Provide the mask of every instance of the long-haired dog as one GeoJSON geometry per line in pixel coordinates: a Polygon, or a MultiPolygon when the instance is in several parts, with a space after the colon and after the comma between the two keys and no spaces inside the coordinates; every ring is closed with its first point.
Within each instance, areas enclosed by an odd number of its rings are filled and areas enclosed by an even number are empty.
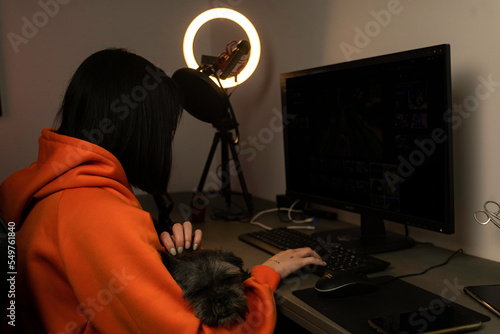
{"type": "Polygon", "coordinates": [[[247,299],[243,292],[242,282],[251,276],[243,267],[243,260],[232,253],[227,251],[202,249],[197,251],[183,253],[179,257],[174,257],[165,252],[161,251],[162,260],[174,279],[183,290],[183,296],[193,308],[195,315],[204,324],[211,327],[223,327],[228,328],[245,320],[248,310],[247,299]]]}

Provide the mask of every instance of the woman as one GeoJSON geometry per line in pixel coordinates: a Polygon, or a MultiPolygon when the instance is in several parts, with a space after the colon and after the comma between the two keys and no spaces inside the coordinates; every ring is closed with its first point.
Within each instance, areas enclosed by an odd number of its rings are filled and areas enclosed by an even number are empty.
{"type": "MultiPolygon", "coordinates": [[[[158,250],[165,249],[174,254],[179,251],[199,249],[202,237],[201,230],[193,231],[190,223],[175,224],[172,235],[163,232],[159,241],[150,215],[142,210],[130,186],[135,186],[151,194],[160,194],[166,191],[171,167],[172,141],[182,108],[180,95],[173,81],[161,70],[143,58],[123,49],[108,49],[93,54],[80,65],[70,82],[58,115],[60,123],[58,129],[44,129],[40,138],[38,160],[29,167],[11,175],[0,187],[0,211],[5,220],[15,222],[20,229],[17,238],[18,261],[16,287],[16,326],[7,328],[22,333],[168,333],[228,332],[224,329],[202,326],[182,297],[182,292],[163,265],[158,250]]],[[[279,280],[305,265],[322,265],[321,258],[309,248],[282,252],[252,269],[252,277],[244,282],[250,312],[246,322],[230,330],[234,332],[271,333],[275,325],[276,313],[273,296],[279,280]]]]}

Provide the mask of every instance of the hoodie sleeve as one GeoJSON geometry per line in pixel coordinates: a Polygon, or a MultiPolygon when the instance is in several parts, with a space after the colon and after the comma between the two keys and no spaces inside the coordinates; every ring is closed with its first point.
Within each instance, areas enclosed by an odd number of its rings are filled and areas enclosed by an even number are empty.
{"type": "Polygon", "coordinates": [[[60,256],[70,285],[75,293],[78,302],[74,311],[86,318],[87,325],[102,333],[230,333],[234,332],[259,333],[272,333],[276,320],[276,309],[273,294],[279,282],[279,275],[273,270],[265,266],[256,266],[252,271],[252,277],[245,281],[244,286],[248,301],[250,311],[245,322],[230,330],[206,327],[195,317],[192,309],[182,298],[182,291],[164,266],[157,251],[161,246],[153,226],[150,215],[139,208],[125,203],[108,192],[101,189],[67,190],[59,203],[58,234],[60,256]]]}

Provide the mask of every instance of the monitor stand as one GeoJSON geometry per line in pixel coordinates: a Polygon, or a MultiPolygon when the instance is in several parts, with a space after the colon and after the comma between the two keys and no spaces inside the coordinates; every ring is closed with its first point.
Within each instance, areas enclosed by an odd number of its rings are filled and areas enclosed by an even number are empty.
{"type": "Polygon", "coordinates": [[[384,219],[366,215],[361,215],[361,227],[355,228],[337,229],[314,233],[313,236],[321,239],[329,243],[336,243],[348,249],[353,249],[365,254],[371,254],[389,252],[403,249],[413,247],[415,243],[413,239],[407,236],[385,231],[384,219]]]}

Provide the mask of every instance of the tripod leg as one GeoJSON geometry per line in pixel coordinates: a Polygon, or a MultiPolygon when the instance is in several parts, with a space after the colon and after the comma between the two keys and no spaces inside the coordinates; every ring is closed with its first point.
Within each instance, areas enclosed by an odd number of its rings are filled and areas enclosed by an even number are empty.
{"type": "Polygon", "coordinates": [[[216,132],[218,133],[215,133],[211,149],[210,150],[201,178],[197,189],[198,193],[202,193],[205,182],[212,162],[218,143],[220,139],[220,133],[216,132]]]}
{"type": "Polygon", "coordinates": [[[229,151],[227,147],[231,145],[228,140],[225,134],[221,134],[221,194],[225,198],[228,208],[231,204],[231,184],[229,158],[229,151]]]}
{"type": "Polygon", "coordinates": [[[227,142],[230,149],[237,172],[237,173],[242,191],[247,206],[248,212],[251,216],[253,212],[253,204],[252,199],[249,193],[246,185],[241,167],[236,150],[234,144],[231,139],[226,137],[227,142]]]}

